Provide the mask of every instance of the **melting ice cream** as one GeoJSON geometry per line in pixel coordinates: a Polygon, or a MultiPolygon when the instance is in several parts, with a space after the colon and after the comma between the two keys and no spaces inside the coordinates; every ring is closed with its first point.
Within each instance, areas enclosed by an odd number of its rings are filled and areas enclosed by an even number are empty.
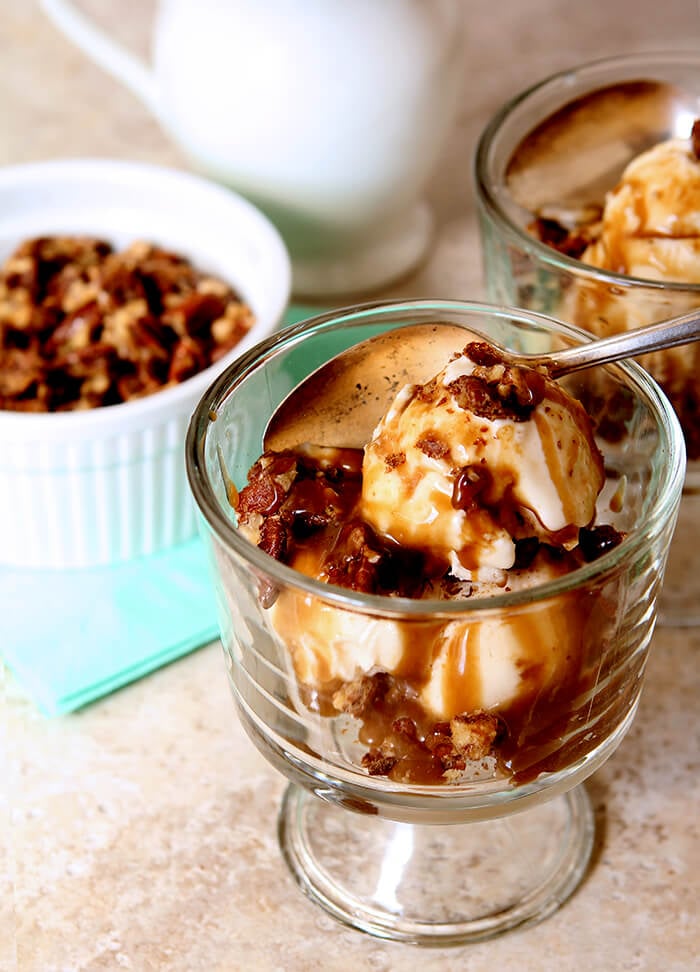
{"type": "Polygon", "coordinates": [[[534,370],[508,366],[489,346],[473,344],[428,384],[405,387],[377,429],[364,455],[361,511],[365,520],[378,532],[404,546],[424,550],[443,560],[455,577],[471,580],[495,570],[507,570],[515,565],[517,539],[531,537],[560,546],[576,542],[579,528],[591,524],[603,479],[603,460],[594,442],[583,408],[555,383],[534,370]]]}
{"type": "Polygon", "coordinates": [[[288,588],[280,590],[270,608],[273,626],[289,657],[305,703],[325,713],[347,712],[360,718],[368,772],[427,782],[458,778],[469,762],[497,751],[527,760],[526,738],[541,731],[535,712],[544,705],[549,719],[580,691],[586,664],[581,635],[589,607],[574,591],[501,610],[489,610],[488,596],[522,590],[565,575],[621,539],[613,528],[595,524],[596,503],[604,481],[603,462],[584,408],[543,373],[512,365],[488,345],[472,343],[427,384],[403,388],[363,450],[309,447],[263,455],[254,466],[236,504],[240,527],[252,542],[302,573],[330,584],[389,597],[468,602],[482,608],[453,618],[438,614],[392,617],[346,609],[315,595],[288,588]]]}
{"type": "MultiPolygon", "coordinates": [[[[637,155],[627,166],[618,183],[607,192],[600,219],[568,230],[541,219],[532,228],[545,242],[595,268],[657,284],[700,285],[700,123],[696,123],[691,137],[666,140],[637,155]]],[[[700,294],[671,286],[663,290],[627,289],[619,283],[582,279],[564,298],[556,314],[602,337],[643,326],[686,312],[700,304],[700,294]]],[[[690,459],[700,458],[700,423],[698,413],[700,398],[700,346],[688,345],[640,356],[640,363],[653,374],[671,400],[683,427],[690,459]]]]}

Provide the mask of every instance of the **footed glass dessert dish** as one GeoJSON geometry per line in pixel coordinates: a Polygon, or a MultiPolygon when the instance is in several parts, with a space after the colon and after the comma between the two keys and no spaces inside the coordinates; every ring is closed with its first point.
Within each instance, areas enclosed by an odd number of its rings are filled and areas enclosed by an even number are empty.
{"type": "MultiPolygon", "coordinates": [[[[585,341],[584,333],[537,314],[493,305],[443,301],[367,304],[321,316],[285,330],[244,355],[212,384],[192,416],[186,447],[189,479],[212,564],[226,664],[238,715],[254,744],[290,781],[279,813],[279,840],[284,859],[302,890],[337,920],[381,938],[427,945],[477,941],[547,917],[571,895],[587,872],[595,826],[583,781],[614,752],[634,718],[656,616],[656,605],[683,484],[685,453],[678,419],[652,379],[635,364],[611,365],[563,379],[561,403],[595,434],[588,442],[602,488],[593,490],[594,515],[577,529],[547,531],[524,508],[515,514],[518,476],[504,488],[499,506],[488,498],[500,486],[494,465],[487,480],[465,465],[448,511],[462,522],[488,513],[499,528],[507,523],[517,556],[507,570],[466,567],[465,553],[427,587],[390,589],[404,552],[366,528],[359,548],[346,539],[328,577],[304,565],[321,537],[336,554],[344,526],[333,518],[359,480],[350,459],[407,382],[419,383],[417,401],[428,402],[428,380],[447,364],[468,368],[455,387],[494,391],[490,419],[477,418],[480,437],[523,434],[532,416],[531,392],[550,415],[558,390],[543,392],[534,376],[519,384],[486,342],[523,351],[555,350],[585,341]],[[324,371],[296,412],[279,408],[298,384],[335,356],[360,344],[361,353],[340,357],[336,375],[324,371]],[[359,579],[376,567],[379,587],[359,579]],[[476,364],[459,356],[466,345],[476,364]],[[285,413],[286,427],[270,419],[285,413]]],[[[427,477],[445,461],[447,445],[422,432],[427,477]]],[[[410,550],[403,579],[434,568],[432,559],[410,550]]],[[[562,432],[540,470],[544,485],[557,452],[568,448],[562,432]]],[[[385,464],[394,473],[403,461],[392,451],[385,464]]],[[[571,476],[573,491],[585,491],[587,484],[571,476]]]]}

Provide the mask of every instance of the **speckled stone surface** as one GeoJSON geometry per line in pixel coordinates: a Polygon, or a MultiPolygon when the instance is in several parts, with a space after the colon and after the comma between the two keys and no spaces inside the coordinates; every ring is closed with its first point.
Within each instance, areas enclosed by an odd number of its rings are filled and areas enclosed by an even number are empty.
{"type": "MultiPolygon", "coordinates": [[[[81,972],[122,969],[185,972],[300,972],[362,970],[490,971],[619,970],[682,972],[700,967],[700,632],[659,628],[654,639],[642,702],[633,728],[611,760],[588,783],[598,821],[596,852],[587,879],[563,909],[539,925],[470,947],[430,950],[381,942],[335,924],[299,893],[281,860],[276,841],[276,815],[284,783],[246,739],[233,711],[219,645],[211,645],[75,715],[49,721],[38,714],[7,673],[3,673],[0,751],[0,970],[27,972],[81,972]]],[[[481,297],[481,272],[470,178],[471,153],[482,125],[505,98],[551,71],[601,54],[674,47],[698,49],[700,14],[696,0],[620,0],[606,4],[575,4],[565,0],[469,0],[469,46],[460,119],[430,190],[439,225],[432,255],[418,273],[386,294],[481,297]]],[[[75,50],[46,22],[34,1],[0,0],[0,164],[74,155],[132,158],[183,166],[183,160],[139,103],[75,50]]],[[[131,0],[84,0],[84,5],[135,50],[146,52],[152,6],[131,0]]]]}

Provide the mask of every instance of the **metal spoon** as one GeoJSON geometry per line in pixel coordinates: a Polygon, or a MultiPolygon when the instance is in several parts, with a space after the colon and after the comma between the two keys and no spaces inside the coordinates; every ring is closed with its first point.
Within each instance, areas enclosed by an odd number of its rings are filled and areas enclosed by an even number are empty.
{"type": "Polygon", "coordinates": [[[700,338],[700,310],[665,321],[561,350],[542,354],[523,354],[502,347],[484,335],[451,323],[417,324],[397,328],[357,344],[326,362],[295,387],[273,413],[264,434],[264,448],[271,451],[292,448],[304,442],[341,447],[363,448],[401,386],[409,383],[421,383],[430,379],[444,367],[452,354],[459,352],[471,341],[486,341],[499,350],[511,364],[545,369],[550,377],[557,378],[582,369],[692,342],[700,338]]]}
{"type": "Polygon", "coordinates": [[[536,355],[515,353],[507,350],[505,354],[512,363],[532,367],[544,367],[550,377],[555,378],[597,365],[602,365],[660,350],[667,349],[692,342],[700,338],[700,311],[693,311],[684,315],[654,324],[624,332],[559,351],[536,355]]]}

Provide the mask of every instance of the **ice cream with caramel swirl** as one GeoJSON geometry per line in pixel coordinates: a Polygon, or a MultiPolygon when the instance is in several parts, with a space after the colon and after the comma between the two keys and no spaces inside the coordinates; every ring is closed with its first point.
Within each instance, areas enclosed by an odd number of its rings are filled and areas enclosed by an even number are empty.
{"type": "Polygon", "coordinates": [[[700,283],[700,164],[692,138],[684,139],[677,138],[662,142],[642,153],[628,164],[618,184],[607,194],[599,232],[581,255],[582,261],[596,267],[633,277],[663,282],[700,283]]]}
{"type": "Polygon", "coordinates": [[[377,532],[409,548],[426,550],[443,561],[455,577],[472,580],[514,567],[517,539],[532,537],[557,546],[575,544],[579,528],[591,524],[603,479],[602,458],[595,444],[582,406],[563,392],[559,385],[533,370],[509,367],[488,345],[473,344],[426,385],[406,386],[378,427],[364,454],[361,511],[363,517],[377,532]]]}
{"type": "MultiPolygon", "coordinates": [[[[556,315],[602,337],[638,328],[684,313],[700,305],[700,266],[700,122],[696,122],[690,137],[669,139],[654,145],[631,160],[616,185],[611,187],[605,198],[600,218],[589,224],[566,228],[545,220],[536,220],[531,229],[542,241],[596,269],[642,281],[662,291],[625,286],[624,280],[581,279],[564,297],[556,315]]],[[[640,356],[639,362],[657,379],[672,402],[683,427],[689,459],[700,459],[700,344],[677,347],[640,356]]]]}
{"type": "Polygon", "coordinates": [[[493,754],[510,768],[533,767],[547,747],[539,711],[549,722],[583,692],[589,664],[581,645],[589,605],[572,591],[499,611],[488,611],[489,596],[528,589],[567,574],[621,540],[614,527],[596,522],[598,498],[605,481],[603,461],[583,406],[543,373],[513,365],[489,345],[471,342],[428,383],[402,388],[363,451],[309,446],[261,455],[236,503],[240,530],[263,550],[306,575],[334,585],[373,594],[431,600],[430,613],[401,620],[344,608],[302,591],[285,587],[268,600],[272,625],[291,663],[304,704],[330,715],[346,711],[360,719],[367,771],[400,780],[431,782],[459,779],[472,762],[493,754]],[[435,601],[486,599],[486,607],[470,616],[440,616],[435,601]]]}

